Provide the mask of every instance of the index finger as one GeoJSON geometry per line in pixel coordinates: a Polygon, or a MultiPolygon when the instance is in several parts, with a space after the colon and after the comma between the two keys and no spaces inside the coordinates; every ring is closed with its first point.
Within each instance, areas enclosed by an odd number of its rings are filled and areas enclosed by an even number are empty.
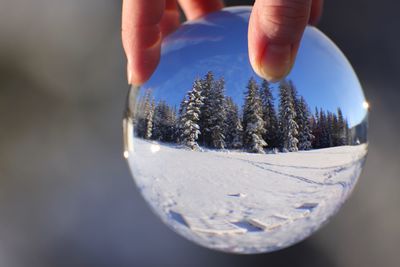
{"type": "Polygon", "coordinates": [[[122,39],[123,45],[128,61],[128,83],[135,85],[139,85],[143,83],[149,78],[159,62],[162,36],[161,35],[160,23],[165,9],[165,0],[123,0],[122,21],[122,39]]]}

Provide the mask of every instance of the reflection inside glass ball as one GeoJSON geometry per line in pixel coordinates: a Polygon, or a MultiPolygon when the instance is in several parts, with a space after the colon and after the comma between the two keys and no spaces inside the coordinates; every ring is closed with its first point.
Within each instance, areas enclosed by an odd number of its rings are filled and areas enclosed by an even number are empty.
{"type": "Polygon", "coordinates": [[[315,231],[335,213],[350,194],[360,174],[367,151],[367,124],[368,104],[365,100],[361,86],[352,68],[340,50],[323,34],[315,28],[307,26],[295,65],[287,78],[274,85],[259,78],[253,71],[248,60],[247,39],[248,21],[251,9],[247,7],[225,9],[184,25],[164,40],[160,64],[151,79],[140,88],[131,88],[128,100],[128,106],[124,120],[125,148],[124,152],[138,187],[155,212],[164,222],[186,238],[209,248],[238,253],[256,253],[272,251],[291,245],[305,238],[315,231]]]}

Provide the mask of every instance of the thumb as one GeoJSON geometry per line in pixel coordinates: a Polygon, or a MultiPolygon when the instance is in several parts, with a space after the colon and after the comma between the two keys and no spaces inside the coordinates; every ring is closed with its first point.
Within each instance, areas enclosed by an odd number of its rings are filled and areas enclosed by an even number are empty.
{"type": "Polygon", "coordinates": [[[262,77],[270,81],[276,81],[285,77],[289,72],[294,62],[302,35],[309,20],[312,2],[312,0],[256,0],[252,12],[250,19],[248,36],[249,56],[251,64],[255,72],[262,77]]]}

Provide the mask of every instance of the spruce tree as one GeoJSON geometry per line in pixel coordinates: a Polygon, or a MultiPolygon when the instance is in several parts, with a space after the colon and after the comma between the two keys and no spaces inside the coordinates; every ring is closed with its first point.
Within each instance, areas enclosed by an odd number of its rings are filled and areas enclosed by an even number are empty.
{"type": "Polygon", "coordinates": [[[343,116],[343,114],[340,108],[337,109],[338,119],[338,145],[341,146],[345,145],[347,144],[346,139],[346,125],[345,120],[343,116]]]}
{"type": "Polygon", "coordinates": [[[153,124],[153,119],[155,107],[155,101],[153,100],[150,106],[150,109],[147,111],[145,123],[146,123],[146,130],[144,138],[146,139],[150,139],[152,138],[153,124]]]}
{"type": "Polygon", "coordinates": [[[293,81],[289,80],[288,85],[288,89],[289,89],[292,100],[294,110],[296,114],[295,120],[297,124],[301,124],[299,120],[301,119],[300,115],[301,111],[300,102],[300,97],[299,97],[297,89],[294,84],[293,81]]]}
{"type": "Polygon", "coordinates": [[[198,125],[200,117],[200,109],[203,104],[202,87],[200,80],[196,80],[193,85],[192,90],[188,92],[187,98],[185,101],[185,111],[181,118],[181,122],[182,126],[180,139],[183,144],[189,148],[193,150],[199,149],[198,143],[197,143],[200,132],[200,126],[198,125]]]}
{"type": "Polygon", "coordinates": [[[274,98],[272,94],[270,85],[267,80],[263,80],[260,90],[260,96],[262,104],[263,110],[263,118],[265,125],[265,133],[263,136],[264,140],[268,143],[269,148],[276,148],[280,146],[279,137],[279,130],[278,119],[276,114],[274,102],[274,98]]]}
{"type": "Polygon", "coordinates": [[[173,108],[168,105],[165,101],[160,101],[155,109],[154,116],[154,120],[153,139],[165,142],[171,142],[175,140],[176,115],[173,108]]]}
{"type": "Polygon", "coordinates": [[[283,149],[290,152],[298,151],[298,138],[297,140],[298,132],[298,126],[295,120],[296,118],[296,113],[294,109],[294,103],[291,92],[290,85],[286,81],[282,81],[279,86],[280,100],[279,111],[281,127],[281,131],[283,139],[283,149]]]}
{"type": "Polygon", "coordinates": [[[168,124],[167,133],[167,141],[170,142],[175,142],[176,138],[177,126],[177,120],[176,107],[173,107],[169,106],[168,109],[169,110],[167,118],[167,126],[168,124]]]}
{"type": "Polygon", "coordinates": [[[327,116],[325,112],[321,108],[319,113],[319,117],[318,122],[319,120],[320,136],[320,148],[325,148],[329,147],[330,143],[329,134],[329,126],[327,116]]]}
{"type": "Polygon", "coordinates": [[[165,102],[163,101],[159,101],[155,107],[153,119],[153,124],[152,139],[162,141],[163,137],[163,119],[165,110],[164,107],[165,102]]]}
{"type": "Polygon", "coordinates": [[[136,132],[137,136],[142,138],[149,139],[151,136],[151,134],[153,126],[153,118],[152,120],[154,110],[154,106],[152,106],[152,102],[153,102],[151,90],[147,90],[145,93],[144,97],[143,97],[139,100],[138,107],[138,114],[136,119],[137,121],[136,128],[136,132]]]}
{"type": "Polygon", "coordinates": [[[312,143],[312,147],[315,149],[317,149],[321,147],[321,134],[319,116],[319,112],[317,107],[315,107],[315,115],[313,116],[312,133],[314,137],[312,143]]]}
{"type": "Polygon", "coordinates": [[[214,75],[210,70],[201,81],[201,92],[203,99],[203,104],[201,108],[200,113],[199,125],[201,129],[201,133],[199,137],[199,141],[202,145],[207,146],[212,146],[211,129],[212,120],[211,122],[212,110],[212,101],[213,103],[212,95],[212,91],[214,84],[214,75]]]}
{"type": "Polygon", "coordinates": [[[211,147],[219,149],[225,149],[225,136],[224,134],[226,130],[226,109],[224,91],[224,79],[219,80],[214,82],[211,92],[210,96],[211,96],[210,102],[211,108],[210,121],[209,128],[211,136],[211,147]]]}
{"type": "Polygon", "coordinates": [[[133,114],[137,115],[134,117],[135,123],[135,132],[138,137],[143,138],[144,138],[145,134],[146,125],[145,122],[145,115],[144,113],[145,99],[144,97],[140,97],[137,104],[137,112],[133,114]]]}
{"type": "Polygon", "coordinates": [[[239,107],[235,106],[235,112],[237,115],[237,119],[235,124],[235,128],[233,133],[233,137],[231,141],[231,147],[235,149],[238,149],[243,147],[243,129],[241,119],[238,112],[238,108],[239,107]]]}
{"type": "Polygon", "coordinates": [[[298,146],[299,150],[310,150],[312,147],[312,141],[314,137],[312,133],[312,131],[310,123],[310,117],[311,117],[308,106],[304,98],[300,97],[298,104],[299,105],[298,110],[297,119],[298,117],[298,131],[299,133],[298,138],[299,142],[298,146]]]}
{"type": "Polygon", "coordinates": [[[333,129],[332,138],[332,146],[339,146],[339,141],[340,129],[338,121],[338,117],[337,114],[333,113],[332,114],[332,131],[333,129]]]}
{"type": "Polygon", "coordinates": [[[244,130],[243,135],[243,142],[245,147],[251,152],[260,153],[264,153],[263,147],[267,146],[267,144],[262,137],[265,132],[262,110],[262,105],[261,100],[259,94],[259,89],[257,84],[253,77],[248,81],[247,90],[245,94],[245,101],[243,109],[243,126],[244,130]]]}
{"type": "Polygon", "coordinates": [[[333,113],[329,111],[327,111],[327,128],[328,138],[327,147],[333,147],[334,145],[334,120],[333,113]]]}
{"type": "Polygon", "coordinates": [[[348,121],[346,118],[345,122],[345,126],[346,138],[346,145],[353,145],[353,137],[352,139],[351,129],[349,127],[348,121]]]}
{"type": "Polygon", "coordinates": [[[239,111],[238,106],[234,103],[232,98],[231,97],[227,97],[225,102],[226,104],[226,122],[225,141],[228,148],[232,148],[237,149],[242,147],[242,132],[243,130],[239,114],[239,111]]]}
{"type": "Polygon", "coordinates": [[[184,115],[186,112],[186,107],[187,99],[186,95],[185,95],[180,104],[178,112],[178,116],[176,126],[176,130],[175,134],[176,138],[176,142],[180,144],[181,142],[182,144],[181,136],[183,135],[184,121],[184,115]]]}

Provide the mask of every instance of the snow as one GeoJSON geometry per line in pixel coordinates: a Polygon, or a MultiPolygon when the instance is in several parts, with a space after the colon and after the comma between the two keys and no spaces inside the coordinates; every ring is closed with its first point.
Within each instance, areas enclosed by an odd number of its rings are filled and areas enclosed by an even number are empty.
{"type": "Polygon", "coordinates": [[[256,253],[275,250],[288,246],[303,239],[316,230],[331,216],[335,213],[350,194],[361,171],[367,150],[367,145],[345,146],[315,150],[273,154],[254,154],[237,151],[210,151],[204,152],[187,150],[176,146],[133,138],[133,149],[129,153],[128,161],[137,184],[145,198],[165,223],[184,236],[204,246],[220,250],[239,253],[256,253]]]}

